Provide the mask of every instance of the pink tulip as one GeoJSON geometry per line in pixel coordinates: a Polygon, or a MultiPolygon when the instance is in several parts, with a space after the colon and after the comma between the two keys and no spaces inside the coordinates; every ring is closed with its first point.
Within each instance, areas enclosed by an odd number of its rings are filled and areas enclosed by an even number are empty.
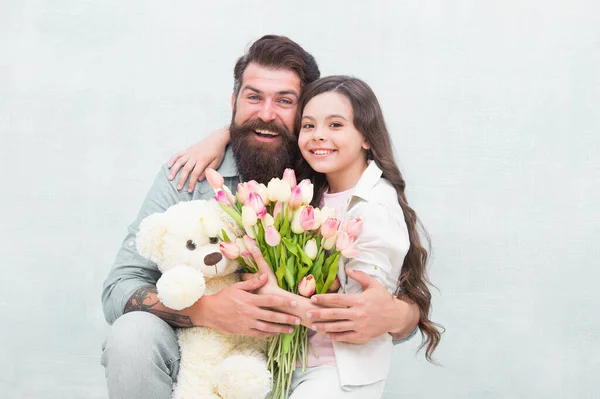
{"type": "Polygon", "coordinates": [[[278,214],[280,214],[282,210],[282,203],[278,201],[278,203],[277,201],[274,208],[273,215],[274,219],[276,219],[278,214]]]}
{"type": "Polygon", "coordinates": [[[215,170],[211,168],[207,168],[205,173],[208,181],[211,187],[216,190],[217,189],[221,188],[224,184],[224,178],[215,170]]]}
{"type": "Polygon", "coordinates": [[[225,257],[232,260],[238,258],[240,255],[240,249],[238,245],[232,242],[222,242],[219,244],[220,250],[225,257]]]}
{"type": "Polygon", "coordinates": [[[360,233],[362,229],[363,223],[363,222],[360,217],[358,218],[352,219],[348,221],[345,230],[351,237],[357,237],[360,233]]]}
{"type": "Polygon", "coordinates": [[[281,237],[279,233],[274,226],[270,226],[265,229],[265,240],[268,245],[272,247],[279,245],[280,241],[281,241],[281,237]]]}
{"type": "Polygon", "coordinates": [[[300,224],[302,228],[306,231],[312,230],[315,223],[315,214],[314,209],[313,207],[309,205],[302,209],[300,216],[300,224]]]}
{"type": "Polygon", "coordinates": [[[299,294],[305,297],[309,297],[313,295],[315,291],[316,287],[316,282],[314,276],[311,274],[302,279],[298,285],[298,290],[299,294]]]}
{"type": "Polygon", "coordinates": [[[335,235],[339,228],[340,222],[339,220],[335,218],[330,217],[322,224],[321,229],[321,233],[324,238],[327,239],[335,235]]]}
{"type": "Polygon", "coordinates": [[[243,240],[247,250],[249,253],[253,250],[259,250],[259,248],[255,240],[250,237],[251,236],[245,235],[244,234],[243,240]]]}
{"type": "Polygon", "coordinates": [[[293,169],[288,168],[284,170],[283,179],[288,181],[291,189],[293,189],[297,185],[295,173],[293,169]]]}
{"type": "Polygon", "coordinates": [[[219,189],[214,197],[215,200],[224,205],[228,206],[232,206],[231,202],[228,197],[224,190],[219,189]]]}
{"type": "Polygon", "coordinates": [[[342,255],[347,258],[353,258],[357,256],[359,252],[356,248],[357,244],[353,237],[350,236],[345,230],[339,233],[336,243],[336,249],[341,252],[342,255]]]}
{"type": "Polygon", "coordinates": [[[288,207],[293,210],[298,209],[302,204],[302,191],[300,186],[295,186],[291,191],[291,196],[288,202],[288,207]]]}
{"type": "Polygon", "coordinates": [[[250,192],[259,192],[259,184],[255,180],[251,180],[246,183],[250,192]]]}
{"type": "Polygon", "coordinates": [[[256,268],[256,264],[254,259],[251,253],[246,251],[245,251],[241,253],[240,256],[245,264],[252,268],[256,268]]]}
{"type": "Polygon", "coordinates": [[[257,217],[262,218],[267,212],[266,208],[263,201],[261,197],[258,193],[252,192],[249,193],[248,201],[249,205],[253,208],[257,215],[257,217]]]}
{"type": "Polygon", "coordinates": [[[249,183],[239,183],[237,187],[237,196],[238,200],[241,204],[245,204],[248,200],[250,192],[250,188],[248,184],[249,183]]]}

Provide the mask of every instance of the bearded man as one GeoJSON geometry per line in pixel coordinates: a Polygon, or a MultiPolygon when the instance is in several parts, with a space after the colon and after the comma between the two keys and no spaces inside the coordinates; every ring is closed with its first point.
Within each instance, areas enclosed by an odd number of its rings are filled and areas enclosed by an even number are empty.
{"type": "MultiPolygon", "coordinates": [[[[193,305],[179,312],[168,308],[157,299],[156,282],[160,277],[158,266],[137,254],[134,241],[142,219],[156,212],[163,212],[177,202],[213,198],[213,191],[206,181],[199,183],[191,192],[179,190],[171,179],[168,165],[164,165],[155,180],[135,221],[131,224],[109,275],[104,283],[102,301],[106,319],[112,326],[103,348],[102,363],[105,367],[110,398],[144,398],[169,399],[179,368],[179,351],[175,327],[204,326],[235,334],[263,337],[292,332],[292,326],[302,321],[290,312],[296,304],[282,295],[259,295],[254,293],[268,281],[264,275],[232,285],[214,295],[203,296],[193,305]]],[[[219,170],[229,188],[235,192],[239,182],[253,179],[265,183],[273,177],[281,175],[286,167],[292,167],[298,151],[293,129],[299,95],[305,85],[319,78],[320,72],[314,58],[297,44],[286,37],[268,35],[256,41],[235,65],[232,105],[231,141],[219,170]]],[[[389,331],[397,339],[405,338],[416,328],[419,318],[417,306],[397,299],[393,303],[386,290],[367,276],[359,276],[369,286],[363,293],[364,297],[354,297],[355,304],[343,303],[339,306],[349,309],[361,307],[361,323],[367,321],[370,327],[361,331],[361,339],[368,339],[389,331]]],[[[311,317],[324,333],[337,320],[335,315],[315,312],[311,317]]],[[[347,342],[352,342],[353,336],[344,335],[347,342]]],[[[335,338],[336,330],[330,330],[335,338]]]]}

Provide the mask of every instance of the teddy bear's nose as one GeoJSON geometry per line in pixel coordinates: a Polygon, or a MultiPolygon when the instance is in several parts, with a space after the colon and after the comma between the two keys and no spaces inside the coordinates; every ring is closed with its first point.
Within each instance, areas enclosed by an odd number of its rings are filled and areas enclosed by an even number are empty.
{"type": "Polygon", "coordinates": [[[204,261],[205,265],[210,266],[214,265],[221,261],[223,257],[222,254],[217,252],[218,253],[212,253],[205,256],[204,261]]]}

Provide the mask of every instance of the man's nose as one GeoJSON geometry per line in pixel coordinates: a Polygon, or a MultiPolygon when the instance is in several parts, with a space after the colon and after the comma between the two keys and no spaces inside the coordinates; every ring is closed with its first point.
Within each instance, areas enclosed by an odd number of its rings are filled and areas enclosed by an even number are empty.
{"type": "Polygon", "coordinates": [[[276,114],[274,110],[273,105],[269,102],[265,102],[262,106],[259,112],[259,117],[262,121],[266,122],[270,122],[276,119],[276,114]]]}

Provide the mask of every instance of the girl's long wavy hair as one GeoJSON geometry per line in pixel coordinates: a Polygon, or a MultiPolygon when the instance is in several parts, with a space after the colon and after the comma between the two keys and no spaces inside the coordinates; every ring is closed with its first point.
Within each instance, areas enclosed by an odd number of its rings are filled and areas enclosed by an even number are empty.
{"type": "MultiPolygon", "coordinates": [[[[423,337],[420,349],[426,346],[426,359],[433,363],[431,355],[439,344],[443,327],[429,319],[431,307],[431,295],[428,285],[432,285],[426,276],[426,266],[428,253],[421,243],[420,230],[430,249],[430,239],[417,217],[415,212],[408,204],[405,194],[405,182],[399,169],[394,160],[391,141],[377,97],[367,84],[356,78],[345,76],[329,76],[315,81],[306,86],[299,101],[298,112],[295,123],[295,131],[300,132],[303,110],[308,102],[317,95],[328,92],[336,92],[346,97],[351,103],[353,110],[353,122],[356,129],[363,134],[370,146],[366,156],[374,161],[383,172],[383,176],[395,187],[409,233],[410,247],[405,258],[395,294],[398,298],[407,299],[417,304],[420,310],[420,319],[418,325],[423,337]]],[[[314,185],[313,206],[319,206],[324,192],[328,185],[325,175],[314,171],[304,158],[300,157],[296,170],[301,178],[310,178],[314,185]]]]}

